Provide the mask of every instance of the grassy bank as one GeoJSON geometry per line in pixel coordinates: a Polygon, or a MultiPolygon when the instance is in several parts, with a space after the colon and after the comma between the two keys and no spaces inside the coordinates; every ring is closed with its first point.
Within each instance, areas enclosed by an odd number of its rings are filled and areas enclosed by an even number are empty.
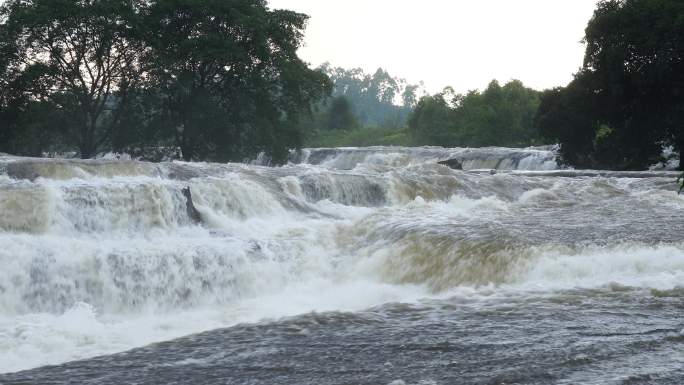
{"type": "Polygon", "coordinates": [[[394,128],[390,129],[386,128],[360,128],[352,130],[319,130],[308,137],[305,141],[305,147],[350,147],[373,146],[409,146],[412,144],[408,129],[404,128],[398,129],[394,128]]]}

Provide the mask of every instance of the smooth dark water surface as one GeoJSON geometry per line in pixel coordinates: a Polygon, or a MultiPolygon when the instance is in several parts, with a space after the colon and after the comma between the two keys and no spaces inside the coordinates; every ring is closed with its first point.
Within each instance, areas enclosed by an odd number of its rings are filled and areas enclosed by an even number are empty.
{"type": "Polygon", "coordinates": [[[105,357],[0,376],[0,384],[270,384],[334,385],[350,384],[681,384],[684,379],[684,328],[682,292],[634,292],[621,288],[601,292],[581,291],[560,293],[554,297],[532,297],[522,301],[511,298],[491,298],[474,305],[464,298],[430,301],[415,305],[392,304],[358,313],[322,313],[213,331],[105,357]]]}

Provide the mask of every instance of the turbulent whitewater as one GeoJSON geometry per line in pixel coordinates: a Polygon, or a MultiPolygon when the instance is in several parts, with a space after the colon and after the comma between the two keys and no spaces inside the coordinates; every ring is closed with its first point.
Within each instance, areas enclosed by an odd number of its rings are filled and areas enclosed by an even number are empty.
{"type": "MultiPolygon", "coordinates": [[[[65,383],[99,377],[94,383],[174,383],[174,375],[215,372],[219,383],[380,384],[519,383],[680,383],[684,378],[684,241],[684,197],[677,194],[676,173],[651,171],[628,173],[559,169],[553,148],[506,149],[376,148],[303,149],[284,167],[268,167],[264,158],[250,164],[166,163],[108,160],[91,161],[0,157],[0,374],[0,382],[65,383]],[[461,171],[437,163],[450,158],[460,162],[461,171]],[[333,361],[340,372],[328,371],[333,361]]],[[[213,383],[205,374],[184,383],[213,383]]]]}

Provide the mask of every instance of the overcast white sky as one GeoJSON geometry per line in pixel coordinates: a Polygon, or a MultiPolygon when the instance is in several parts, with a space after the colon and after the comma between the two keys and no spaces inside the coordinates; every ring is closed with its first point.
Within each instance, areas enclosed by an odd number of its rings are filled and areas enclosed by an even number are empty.
{"type": "Polygon", "coordinates": [[[582,62],[584,47],[581,43],[586,25],[596,5],[596,0],[344,0],[269,0],[271,8],[285,8],[305,13],[311,16],[306,35],[306,45],[300,53],[305,60],[316,66],[326,61],[345,68],[360,67],[370,72],[382,66],[394,76],[403,77],[412,82],[424,81],[429,92],[435,92],[450,84],[458,92],[484,88],[490,80],[495,78],[502,82],[515,78],[534,88],[541,89],[567,84],[582,62]]]}

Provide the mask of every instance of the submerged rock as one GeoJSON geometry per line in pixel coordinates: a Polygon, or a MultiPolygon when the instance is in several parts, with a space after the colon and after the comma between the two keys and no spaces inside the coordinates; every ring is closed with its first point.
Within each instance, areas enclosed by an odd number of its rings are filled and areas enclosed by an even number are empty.
{"type": "Polygon", "coordinates": [[[36,164],[39,162],[33,161],[25,161],[21,162],[14,162],[6,164],[6,171],[8,176],[15,179],[24,179],[33,181],[34,180],[41,176],[37,169],[36,164]]]}
{"type": "Polygon", "coordinates": [[[186,208],[188,216],[193,223],[197,224],[202,223],[201,215],[194,205],[192,198],[191,192],[189,186],[181,190],[186,199],[186,208]]]}
{"type": "Polygon", "coordinates": [[[447,160],[438,162],[438,164],[447,166],[451,168],[452,169],[459,170],[463,170],[463,166],[460,160],[456,159],[449,159],[447,160]]]}

